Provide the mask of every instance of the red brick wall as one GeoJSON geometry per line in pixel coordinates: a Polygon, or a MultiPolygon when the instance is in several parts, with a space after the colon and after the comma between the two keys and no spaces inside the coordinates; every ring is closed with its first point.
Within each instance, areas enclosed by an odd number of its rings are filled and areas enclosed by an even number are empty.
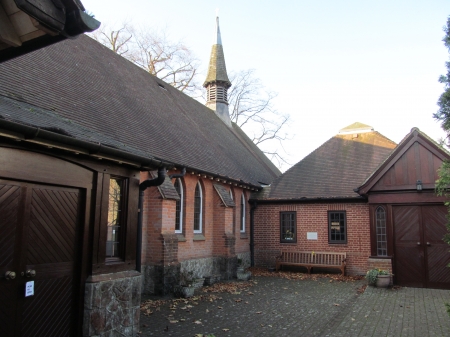
{"type": "Polygon", "coordinates": [[[250,242],[250,205],[248,201],[250,194],[248,191],[244,191],[245,201],[245,232],[241,233],[240,231],[241,217],[241,203],[242,189],[235,189],[235,201],[236,205],[235,210],[235,227],[234,225],[236,240],[236,249],[235,247],[236,254],[245,253],[249,252],[250,250],[249,244],[250,242]]]}
{"type": "Polygon", "coordinates": [[[346,274],[352,275],[359,274],[365,274],[368,268],[367,262],[370,255],[370,221],[368,204],[354,203],[346,204],[269,204],[259,205],[255,211],[255,264],[274,268],[275,258],[282,251],[316,251],[347,252],[347,263],[346,274]],[[345,210],[347,221],[347,244],[328,244],[328,210],[345,210]],[[297,211],[297,243],[280,243],[280,224],[279,215],[281,211],[297,211]],[[307,240],[307,232],[317,232],[318,240],[307,240]]]}
{"type": "MultiPolygon", "coordinates": [[[[240,235],[240,202],[242,193],[244,189],[236,186],[216,181],[204,176],[189,172],[181,179],[183,186],[184,195],[183,218],[183,233],[179,234],[178,249],[171,248],[170,251],[177,251],[179,262],[187,260],[219,256],[233,257],[237,253],[249,252],[249,231],[250,205],[246,203],[246,234],[240,235]],[[203,205],[203,214],[202,233],[198,235],[193,233],[194,221],[194,198],[196,185],[199,181],[202,187],[203,205]],[[224,185],[228,189],[232,189],[236,207],[225,207],[213,185],[214,183],[224,185]]],[[[143,247],[142,258],[143,264],[160,264],[174,258],[168,256],[164,249],[164,237],[175,232],[175,217],[176,201],[163,199],[157,187],[150,187],[145,192],[143,211],[143,247]]],[[[149,178],[147,172],[141,172],[141,181],[149,178]]],[[[245,191],[246,202],[248,201],[249,192],[245,191]]]]}

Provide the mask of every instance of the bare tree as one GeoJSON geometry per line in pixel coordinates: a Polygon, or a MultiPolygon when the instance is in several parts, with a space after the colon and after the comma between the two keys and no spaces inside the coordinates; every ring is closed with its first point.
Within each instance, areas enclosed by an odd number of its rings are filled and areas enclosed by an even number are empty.
{"type": "Polygon", "coordinates": [[[289,139],[289,134],[284,130],[290,121],[290,115],[278,112],[273,105],[273,101],[277,94],[267,90],[258,78],[254,75],[255,71],[251,69],[230,74],[230,80],[233,84],[229,91],[228,96],[231,120],[241,127],[252,140],[257,145],[261,148],[263,152],[278,163],[281,167],[283,163],[289,165],[285,158],[285,152],[282,146],[282,141],[289,139]]]}
{"type": "Polygon", "coordinates": [[[196,81],[196,77],[198,73],[199,61],[188,48],[181,42],[170,42],[165,33],[147,32],[142,31],[135,37],[138,52],[134,56],[133,62],[145,69],[150,73],[158,77],[181,91],[191,94],[197,92],[201,88],[196,81]]]}
{"type": "Polygon", "coordinates": [[[118,54],[125,57],[130,53],[130,49],[135,49],[132,47],[133,43],[133,27],[127,23],[123,23],[119,29],[115,30],[111,28],[107,25],[103,25],[97,30],[90,34],[90,36],[102,44],[106,46],[118,54]]]}
{"type": "Polygon", "coordinates": [[[201,87],[198,83],[197,78],[199,65],[199,61],[186,45],[181,42],[173,42],[168,39],[165,32],[161,33],[155,30],[144,28],[137,30],[129,23],[123,23],[120,28],[114,29],[106,25],[95,32],[91,34],[93,38],[117,53],[178,89],[194,97],[200,96],[201,87]]]}

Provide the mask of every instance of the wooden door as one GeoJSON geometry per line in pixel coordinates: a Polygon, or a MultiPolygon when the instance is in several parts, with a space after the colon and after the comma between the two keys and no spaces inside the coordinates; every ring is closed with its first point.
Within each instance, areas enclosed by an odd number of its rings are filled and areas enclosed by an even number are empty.
{"type": "Polygon", "coordinates": [[[435,288],[442,288],[446,289],[450,288],[450,268],[446,266],[450,263],[450,246],[442,240],[447,231],[445,225],[447,221],[446,217],[448,213],[447,207],[443,206],[426,206],[422,207],[422,217],[424,232],[424,242],[426,249],[427,280],[426,287],[435,288]]]}
{"type": "Polygon", "coordinates": [[[393,217],[395,236],[395,268],[394,272],[396,284],[413,287],[423,287],[425,282],[425,268],[423,240],[423,233],[422,228],[420,206],[395,206],[393,209],[393,217]]]}
{"type": "Polygon", "coordinates": [[[446,231],[446,219],[447,209],[443,206],[434,205],[432,206],[393,206],[393,213],[395,251],[394,256],[395,268],[394,272],[396,284],[403,286],[418,287],[443,288],[450,288],[450,270],[447,266],[450,261],[449,247],[442,239],[446,231]]]}
{"type": "Polygon", "coordinates": [[[79,282],[80,244],[80,222],[84,207],[84,193],[82,189],[0,180],[0,213],[2,217],[0,224],[0,271],[3,276],[0,280],[0,301],[2,310],[0,312],[0,336],[74,336],[78,328],[74,326],[77,315],[77,290],[80,286],[79,282]],[[25,284],[30,281],[34,281],[34,296],[25,297],[25,284]],[[6,271],[12,271],[16,273],[14,280],[4,278],[6,271]],[[27,271],[35,271],[35,276],[27,275],[27,271]]]}

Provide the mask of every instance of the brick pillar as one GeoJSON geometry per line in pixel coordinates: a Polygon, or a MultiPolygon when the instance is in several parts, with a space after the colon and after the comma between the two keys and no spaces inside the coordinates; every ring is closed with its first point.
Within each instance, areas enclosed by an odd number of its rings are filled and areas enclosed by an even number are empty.
{"type": "Polygon", "coordinates": [[[222,201],[216,191],[214,191],[213,203],[214,207],[214,213],[213,217],[214,221],[213,236],[214,243],[213,248],[213,256],[220,258],[220,270],[222,279],[231,279],[236,273],[236,264],[237,260],[235,252],[236,239],[233,230],[233,208],[224,206],[222,201]]]}
{"type": "MultiPolygon", "coordinates": [[[[144,192],[143,215],[143,240],[142,259],[144,278],[143,292],[148,293],[166,294],[172,291],[180,266],[178,260],[178,236],[174,234],[175,226],[175,216],[176,200],[163,199],[157,187],[150,187],[144,192]]],[[[141,180],[147,179],[146,174],[142,174],[141,180]]]]}

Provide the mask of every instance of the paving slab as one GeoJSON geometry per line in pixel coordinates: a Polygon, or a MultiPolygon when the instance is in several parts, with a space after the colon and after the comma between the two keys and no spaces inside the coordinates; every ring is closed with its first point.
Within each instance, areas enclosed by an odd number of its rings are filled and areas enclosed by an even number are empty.
{"type": "Polygon", "coordinates": [[[360,290],[366,285],[366,280],[339,282],[332,278],[306,279],[301,280],[262,276],[253,278],[249,283],[228,283],[224,285],[223,289],[234,289],[234,293],[223,292],[215,293],[202,292],[208,288],[204,287],[193,300],[175,300],[169,297],[150,297],[146,309],[141,310],[141,332],[139,336],[234,336],[398,336],[450,336],[450,318],[446,312],[444,303],[450,303],[450,291],[443,290],[408,288],[384,289],[369,287],[361,294],[360,290]],[[241,287],[235,289],[233,284],[241,287]]]}

